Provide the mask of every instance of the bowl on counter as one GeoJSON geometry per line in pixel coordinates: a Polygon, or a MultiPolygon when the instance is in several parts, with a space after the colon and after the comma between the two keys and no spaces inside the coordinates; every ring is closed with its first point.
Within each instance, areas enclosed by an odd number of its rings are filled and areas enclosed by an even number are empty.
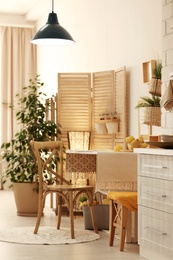
{"type": "Polygon", "coordinates": [[[173,142],[173,135],[161,135],[161,141],[166,142],[173,142]]]}

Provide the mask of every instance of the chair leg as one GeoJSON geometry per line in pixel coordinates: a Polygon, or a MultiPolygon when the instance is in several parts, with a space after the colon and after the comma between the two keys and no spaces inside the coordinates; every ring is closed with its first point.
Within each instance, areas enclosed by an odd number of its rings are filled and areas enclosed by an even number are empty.
{"type": "Polygon", "coordinates": [[[69,205],[70,219],[71,233],[71,239],[74,239],[75,238],[74,229],[74,220],[73,205],[74,205],[73,202],[73,192],[72,191],[70,192],[69,190],[69,205]]]}
{"type": "Polygon", "coordinates": [[[128,209],[123,206],[122,205],[121,216],[122,214],[121,219],[121,226],[120,241],[120,251],[123,251],[124,249],[125,239],[127,226],[128,218],[128,209]]]}
{"type": "Polygon", "coordinates": [[[115,231],[115,226],[113,225],[116,213],[113,200],[110,200],[109,209],[109,230],[110,234],[109,241],[109,246],[113,246],[115,231]]]}
{"type": "Polygon", "coordinates": [[[97,227],[95,214],[94,209],[94,205],[92,202],[90,205],[90,210],[92,222],[93,228],[95,233],[98,233],[98,228],[97,227]]]}
{"type": "Polygon", "coordinates": [[[57,229],[60,229],[61,222],[62,210],[62,197],[58,195],[57,194],[56,200],[57,198],[57,204],[58,214],[57,218],[58,216],[57,221],[57,229]]]}
{"type": "Polygon", "coordinates": [[[89,205],[91,218],[93,227],[95,233],[98,233],[98,230],[96,222],[96,218],[94,208],[94,202],[93,193],[93,189],[92,191],[88,190],[87,192],[88,196],[89,205]]]}
{"type": "Polygon", "coordinates": [[[43,215],[43,212],[45,200],[46,194],[42,195],[43,194],[39,195],[39,199],[38,210],[37,219],[34,231],[34,234],[37,234],[40,224],[42,215],[43,215]]]}

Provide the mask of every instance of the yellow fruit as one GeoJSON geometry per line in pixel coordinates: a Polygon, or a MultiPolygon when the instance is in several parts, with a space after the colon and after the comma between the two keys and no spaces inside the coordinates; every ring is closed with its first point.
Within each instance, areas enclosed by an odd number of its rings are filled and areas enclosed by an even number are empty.
{"type": "Polygon", "coordinates": [[[114,151],[119,151],[123,150],[123,146],[119,144],[114,147],[114,151]]]}
{"type": "Polygon", "coordinates": [[[133,148],[131,144],[128,144],[128,149],[131,151],[133,151],[133,148]]]}
{"type": "Polygon", "coordinates": [[[126,139],[126,143],[130,143],[134,140],[136,139],[132,136],[127,136],[126,139]]]}
{"type": "Polygon", "coordinates": [[[140,143],[144,143],[144,140],[142,136],[140,136],[139,139],[140,143]]]}
{"type": "Polygon", "coordinates": [[[145,148],[149,145],[148,144],[144,142],[145,143],[140,143],[140,148],[145,148]]]}
{"type": "Polygon", "coordinates": [[[140,142],[139,139],[136,139],[131,142],[131,147],[134,148],[138,148],[140,146],[140,142]]]}

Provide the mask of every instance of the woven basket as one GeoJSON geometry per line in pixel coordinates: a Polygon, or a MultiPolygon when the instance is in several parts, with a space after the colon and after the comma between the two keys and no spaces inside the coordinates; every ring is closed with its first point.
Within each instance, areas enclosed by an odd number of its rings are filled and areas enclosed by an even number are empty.
{"type": "Polygon", "coordinates": [[[144,107],[143,124],[145,124],[155,126],[161,126],[161,108],[159,107],[144,107]]]}
{"type": "Polygon", "coordinates": [[[149,84],[149,93],[153,95],[161,97],[161,85],[162,83],[160,79],[152,78],[149,84]]]}

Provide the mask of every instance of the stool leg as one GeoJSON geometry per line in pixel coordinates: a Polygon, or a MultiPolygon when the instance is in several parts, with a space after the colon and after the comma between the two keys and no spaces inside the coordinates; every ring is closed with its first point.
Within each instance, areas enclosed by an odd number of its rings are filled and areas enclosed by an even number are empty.
{"type": "Polygon", "coordinates": [[[113,200],[110,200],[109,209],[109,230],[110,234],[109,239],[109,246],[113,246],[115,231],[115,226],[113,224],[115,217],[116,214],[113,200]]]}
{"type": "Polygon", "coordinates": [[[125,239],[127,226],[128,218],[128,209],[123,206],[122,205],[121,216],[121,229],[120,233],[121,231],[120,236],[120,251],[123,251],[124,249],[125,239]]]}

